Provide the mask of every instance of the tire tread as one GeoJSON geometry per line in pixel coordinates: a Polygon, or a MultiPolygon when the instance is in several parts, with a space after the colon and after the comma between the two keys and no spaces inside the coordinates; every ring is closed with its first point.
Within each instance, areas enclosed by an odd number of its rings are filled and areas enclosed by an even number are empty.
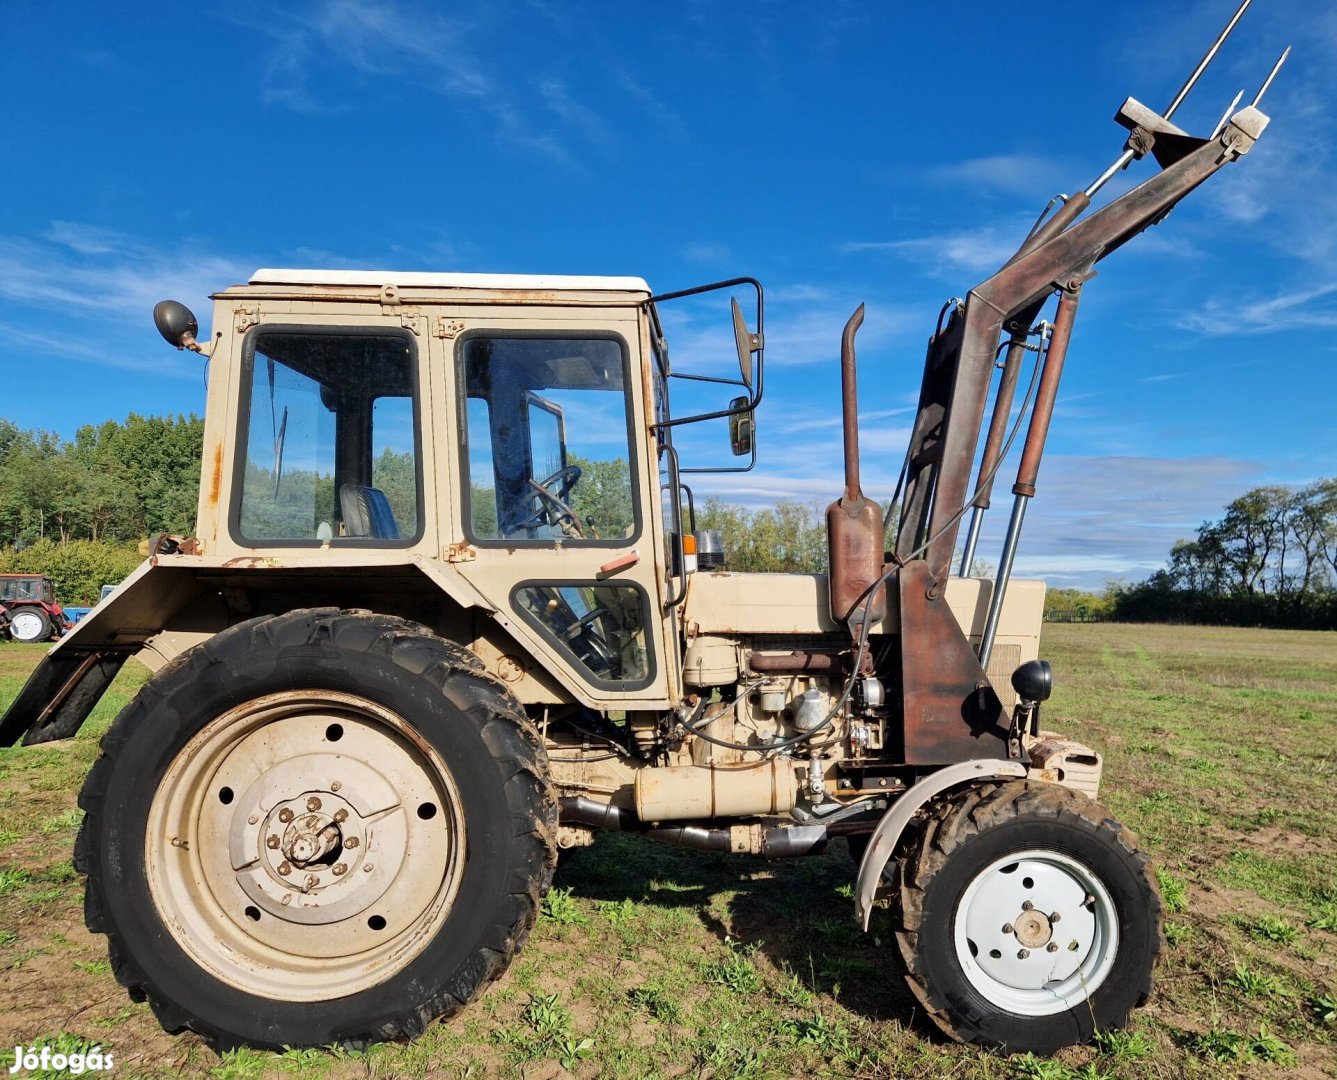
{"type": "MultiPolygon", "coordinates": [[[[1024,816],[1059,818],[1073,815],[1125,851],[1138,867],[1151,899],[1148,914],[1155,921],[1156,961],[1164,949],[1162,901],[1147,857],[1138,847],[1134,835],[1084,794],[1057,784],[1029,781],[1016,781],[958,791],[936,804],[910,840],[901,863],[900,888],[893,891],[893,936],[904,967],[907,985],[935,1025],[954,1040],[973,1043],[990,1042],[970,1019],[954,1015],[928,981],[920,958],[919,937],[926,895],[933,880],[952,855],[969,840],[1005,822],[1024,816]]],[[[1135,1008],[1147,1002],[1154,989],[1153,961],[1136,993],[1135,1008]]],[[[1126,1021],[1126,1016],[1115,1019],[1119,1025],[1126,1021]]]]}
{"type": "Polygon", "coordinates": [[[89,931],[106,935],[114,975],[136,1000],[147,1000],[166,1031],[194,1030],[221,1047],[238,1044],[235,1038],[168,1001],[132,957],[110,917],[103,889],[97,842],[100,816],[117,759],[135,727],[145,722],[167,678],[191,680],[257,651],[324,643],[337,649],[382,655],[413,676],[423,677],[458,705],[484,736],[484,742],[497,763],[511,769],[503,784],[514,837],[527,839],[511,875],[515,881],[487,937],[447,986],[440,984],[401,1016],[362,1030],[343,1032],[339,1041],[348,1048],[361,1048],[375,1041],[417,1037],[434,1018],[446,1019],[462,1010],[504,971],[530,934],[556,867],[557,796],[548,774],[546,753],[535,727],[503,684],[487,675],[479,657],[459,645],[437,637],[426,627],[397,617],[318,607],[248,620],[215,636],[164,666],[119,715],[101,740],[99,754],[80,792],[78,804],[85,812],[75,846],[75,867],[86,876],[85,921],[89,931]]]}

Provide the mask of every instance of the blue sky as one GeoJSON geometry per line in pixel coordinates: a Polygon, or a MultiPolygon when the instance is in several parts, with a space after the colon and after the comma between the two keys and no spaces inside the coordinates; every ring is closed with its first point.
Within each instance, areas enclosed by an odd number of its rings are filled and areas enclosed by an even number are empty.
{"type": "MultiPolygon", "coordinates": [[[[761,467],[747,476],[698,480],[697,491],[755,505],[786,497],[824,504],[839,494],[839,330],[855,305],[869,303],[859,342],[865,492],[885,498],[900,462],[927,336],[944,299],[965,293],[1011,253],[1051,194],[1084,188],[1120,151],[1123,132],[1109,119],[1127,94],[1161,109],[1235,6],[1232,0],[1124,5],[796,3],[642,5],[550,2],[56,5],[9,0],[0,74],[8,165],[0,182],[0,414],[69,437],[80,425],[126,414],[201,411],[203,396],[198,360],[163,347],[149,318],[154,301],[175,296],[208,320],[208,294],[267,266],[642,275],[661,291],[747,273],[768,286],[768,391],[760,418],[761,467]]],[[[1337,13],[1293,0],[1258,0],[1176,121],[1205,134],[1240,87],[1252,94],[1285,44],[1296,50],[1264,104],[1274,121],[1255,151],[1187,200],[1166,222],[1108,260],[1087,290],[1018,567],[1055,583],[1098,587],[1106,576],[1140,577],[1162,563],[1170,546],[1250,486],[1336,476],[1337,162],[1334,158],[1337,13]]],[[[1005,479],[979,554],[994,561],[1009,498],[1005,479]]],[[[1155,167],[1141,162],[1104,194],[1114,194],[1155,167]]]]}

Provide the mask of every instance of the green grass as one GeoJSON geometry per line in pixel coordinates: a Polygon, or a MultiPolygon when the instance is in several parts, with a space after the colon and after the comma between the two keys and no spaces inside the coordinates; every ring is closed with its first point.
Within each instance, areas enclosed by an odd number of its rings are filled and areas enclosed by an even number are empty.
{"type": "MultiPolygon", "coordinates": [[[[781,862],[693,853],[614,834],[563,855],[534,932],[508,973],[461,1014],[410,1043],[381,1044],[364,1051],[212,1052],[194,1035],[168,1036],[159,1029],[148,1005],[130,1001],[109,972],[104,940],[82,932],[81,883],[69,860],[79,818],[75,798],[106,726],[143,680],[143,670],[129,664],[80,736],[57,745],[0,749],[0,1027],[28,1041],[63,1026],[71,1038],[115,1038],[123,1075],[209,1077],[403,1078],[552,1076],[560,1067],[582,1080],[629,1077],[883,1077],[1080,1080],[1248,1078],[1337,1075],[1337,635],[1074,623],[1047,628],[1043,654],[1055,664],[1055,689],[1043,722],[1105,753],[1104,804],[1136,834],[1155,864],[1165,906],[1167,948],[1151,1008],[1135,1013],[1131,1027],[1049,1058],[998,1055],[947,1042],[929,1029],[895,962],[883,915],[866,938],[851,919],[853,866],[839,840],[822,857],[781,862]]],[[[43,649],[0,644],[0,706],[16,693],[43,649]]]]}

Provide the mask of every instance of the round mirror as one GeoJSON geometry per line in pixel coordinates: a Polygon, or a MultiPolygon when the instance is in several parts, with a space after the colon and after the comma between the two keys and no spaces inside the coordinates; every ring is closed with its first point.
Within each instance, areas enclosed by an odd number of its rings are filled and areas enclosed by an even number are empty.
{"type": "Polygon", "coordinates": [[[185,305],[173,300],[164,300],[155,305],[153,315],[156,327],[165,340],[179,350],[194,342],[199,329],[195,315],[185,305]]]}

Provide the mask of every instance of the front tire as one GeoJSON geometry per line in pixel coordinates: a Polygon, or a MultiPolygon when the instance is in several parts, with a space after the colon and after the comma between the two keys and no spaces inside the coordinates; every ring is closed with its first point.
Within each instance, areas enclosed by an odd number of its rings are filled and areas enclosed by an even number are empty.
{"type": "Polygon", "coordinates": [[[911,988],[940,1028],[955,1039],[1022,1052],[1051,1053],[1062,1047],[1090,1041],[1097,1032],[1125,1026],[1131,1010],[1144,1002],[1152,992],[1153,970],[1163,948],[1161,899],[1147,862],[1131,834],[1083,794],[1052,784],[1016,782],[957,794],[931,817],[902,864],[896,938],[911,988]]]}
{"type": "Polygon", "coordinates": [[[556,803],[538,735],[513,699],[468,652],[400,619],[321,609],[253,620],[219,634],[156,674],[110,728],[79,800],[87,812],[76,850],[76,866],[87,875],[86,920],[91,931],[107,934],[114,971],[133,996],[148,999],[165,1029],[194,1029],[219,1045],[283,1046],[352,1045],[419,1034],[433,1018],[457,1012],[506,967],[532,927],[555,864],[556,803]]]}

